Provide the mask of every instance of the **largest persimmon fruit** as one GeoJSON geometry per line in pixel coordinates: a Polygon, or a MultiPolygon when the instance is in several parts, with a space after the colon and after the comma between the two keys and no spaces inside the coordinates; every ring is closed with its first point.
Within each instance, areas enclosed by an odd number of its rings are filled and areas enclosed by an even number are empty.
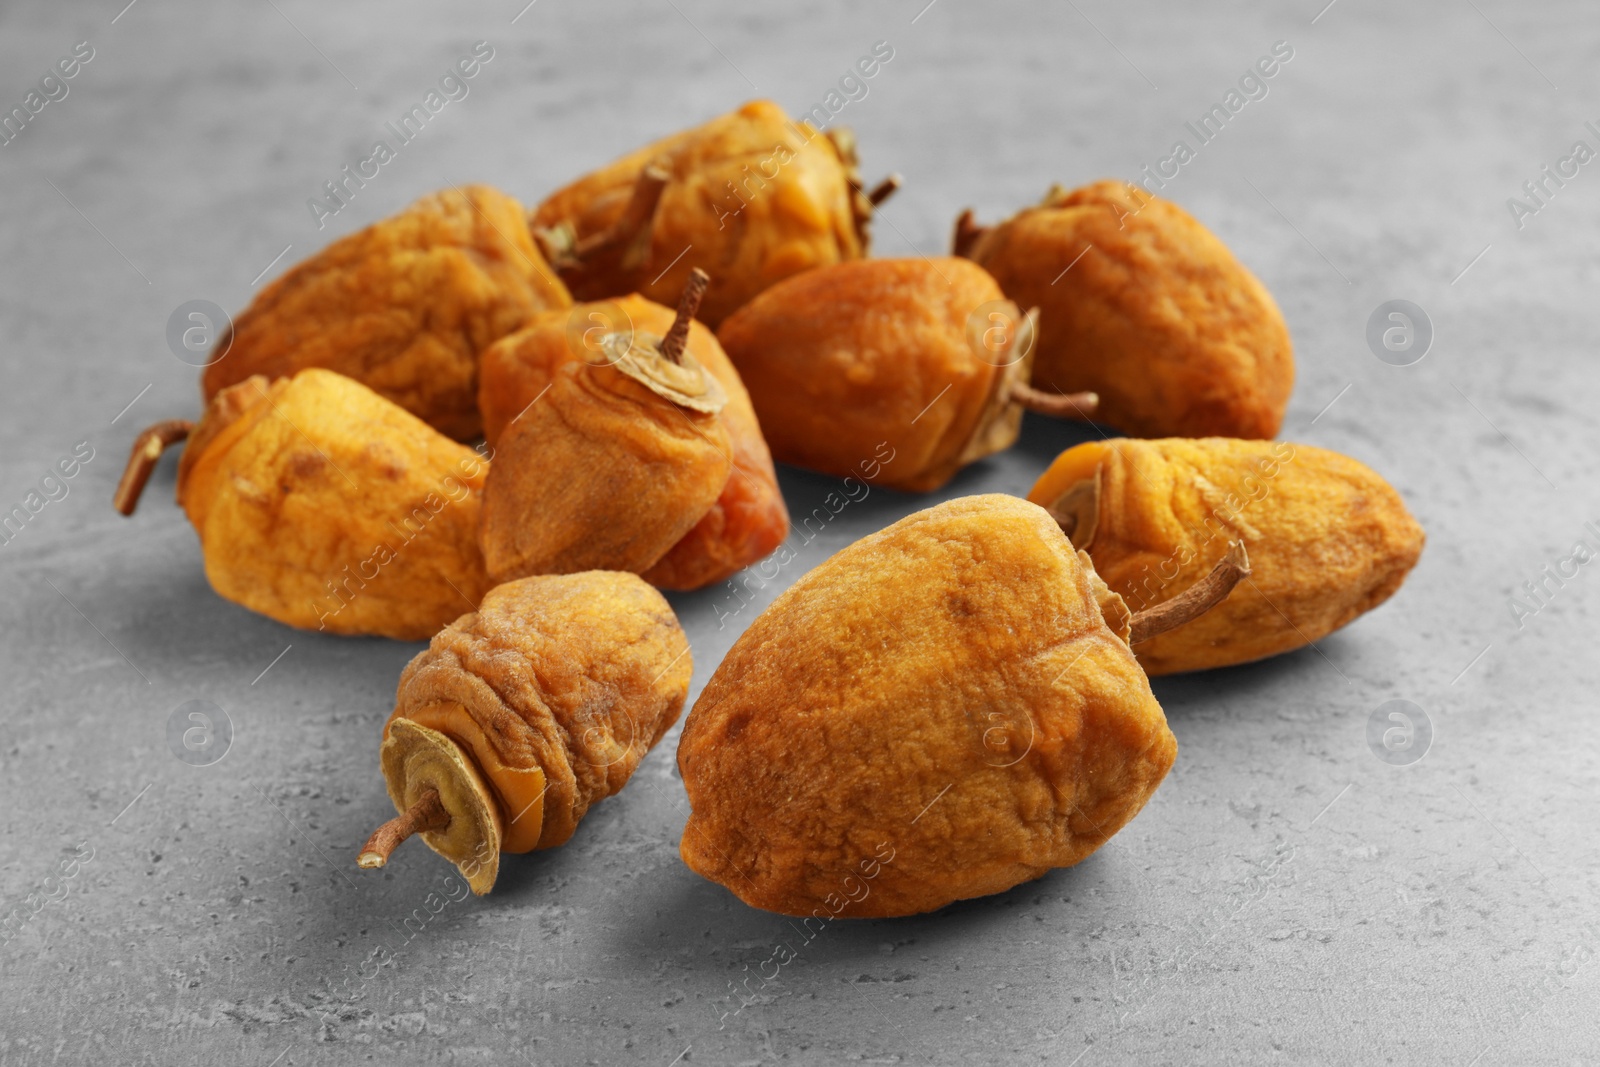
{"type": "Polygon", "coordinates": [[[755,907],[800,916],[897,916],[932,910],[956,900],[995,893],[1088,857],[1141,810],[1173,763],[1177,745],[1128,643],[1132,622],[1044,509],[1013,497],[990,495],[957,499],[910,516],[836,554],[783,592],[734,644],[687,718],[677,757],[692,808],[680,848],[686,864],[755,907]]]}

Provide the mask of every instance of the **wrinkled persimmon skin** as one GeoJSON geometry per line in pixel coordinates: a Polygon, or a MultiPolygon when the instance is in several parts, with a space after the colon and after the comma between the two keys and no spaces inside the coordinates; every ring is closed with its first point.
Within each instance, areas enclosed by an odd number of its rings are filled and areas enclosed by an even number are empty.
{"type": "Polygon", "coordinates": [[[571,296],[533,243],[521,203],[488,187],[475,185],[426,195],[398,214],[337,241],[270,284],[234,322],[231,338],[223,337],[215,350],[225,354],[205,367],[201,382],[205,398],[256,373],[277,379],[311,367],[327,368],[356,379],[457,440],[469,440],[482,432],[476,404],[478,358],[484,349],[543,309],[570,307],[571,296]]]}
{"type": "Polygon", "coordinates": [[[684,705],[693,668],[687,640],[670,606],[659,593],[635,575],[595,571],[569,575],[528,578],[494,587],[475,613],[465,614],[437,634],[403,671],[385,737],[396,719],[409,718],[441,731],[466,749],[494,796],[507,829],[506,852],[523,852],[565,844],[591,805],[620,791],[647,753],[676,721],[684,705]],[[526,819],[530,801],[519,792],[530,775],[547,783],[531,801],[542,805],[542,815],[519,840],[518,815],[526,819]]]}
{"type": "Polygon", "coordinates": [[[535,229],[570,224],[579,240],[607,231],[623,212],[642,170],[659,162],[671,176],[657,207],[645,255],[633,268],[590,278],[567,274],[577,299],[592,300],[635,292],[660,303],[674,305],[694,267],[705,270],[713,279],[696,316],[714,328],[730,313],[776,281],[814,267],[859,258],[866,252],[866,238],[856,221],[853,159],[845,158],[830,138],[790,118],[771,101],[753,101],[735,111],[643,147],[552,194],[532,215],[535,229]]]}
{"type": "Polygon", "coordinates": [[[1225,601],[1193,621],[1134,647],[1140,662],[1151,676],[1244,663],[1296,649],[1325,636],[1392,597],[1420,556],[1425,536],[1396,491],[1373,470],[1347,456],[1301,444],[1214,438],[1149,440],[1116,439],[1082,444],[1062,454],[1029,492],[1029,499],[1047,507],[1078,482],[1099,473],[1101,488],[1094,534],[1086,548],[1100,577],[1137,613],[1172,598],[1204,576],[1235,540],[1244,542],[1252,573],[1225,601]]]}
{"type": "Polygon", "coordinates": [[[487,465],[480,456],[353,380],[325,370],[309,369],[271,383],[259,376],[220,392],[190,439],[180,463],[178,498],[200,537],[208,580],[219,595],[288,625],[345,634],[376,634],[404,640],[423,640],[473,605],[489,586],[476,536],[487,465]]]}
{"type": "MultiPolygon", "coordinates": [[[[723,323],[717,336],[744,381],[775,459],[835,476],[858,476],[886,441],[894,457],[866,480],[895,489],[926,492],[940,487],[974,456],[968,447],[979,431],[1004,369],[985,360],[969,339],[969,319],[985,304],[1006,299],[993,278],[968,260],[867,259],[808,272],[770,288],[723,323]]],[[[1003,431],[988,452],[1010,445],[1020,426],[1020,409],[1013,408],[1003,431]]]]}
{"type": "Polygon", "coordinates": [[[1289,330],[1270,294],[1217,237],[1175,204],[1116,181],[1101,181],[1067,193],[1057,193],[982,234],[966,254],[991,272],[1007,295],[1022,307],[1042,309],[1032,382],[1041,389],[1060,392],[1095,391],[1100,398],[1097,420],[1135,436],[1272,438],[1281,424],[1295,376],[1289,330]]]}
{"type": "Polygon", "coordinates": [[[799,916],[898,916],[934,910],[956,900],[995,893],[1086,857],[1140,811],[1174,761],[1177,745],[1131,651],[1103,620],[1086,570],[1046,511],[1011,496],[989,495],[957,499],[911,516],[841,551],[786,590],[735,643],[686,720],[677,756],[692,810],[680,847],[685,863],[755,907],[799,916]]]}
{"type": "MultiPolygon", "coordinates": [[[[733,469],[717,501],[681,540],[642,576],[661,589],[690,590],[718,582],[772,553],[788,534],[789,520],[771,458],[747,392],[738,374],[709,329],[695,320],[690,327],[686,350],[721,383],[728,400],[719,415],[731,441],[733,469]]],[[[588,305],[580,305],[571,312],[549,312],[536,317],[528,327],[496,343],[484,354],[480,382],[480,404],[488,443],[494,446],[505,426],[539,397],[559,367],[576,359],[567,330],[572,315],[585,323],[588,305]]],[[[665,337],[674,319],[674,311],[634,294],[609,303],[595,321],[604,323],[612,308],[620,310],[633,330],[665,337]]]]}
{"type": "Polygon", "coordinates": [[[547,392],[502,432],[486,484],[480,539],[489,573],[497,583],[531,575],[600,570],[643,572],[656,564],[716,503],[732,472],[732,446],[720,416],[682,408],[611,366],[572,361],[557,367],[547,392]]]}

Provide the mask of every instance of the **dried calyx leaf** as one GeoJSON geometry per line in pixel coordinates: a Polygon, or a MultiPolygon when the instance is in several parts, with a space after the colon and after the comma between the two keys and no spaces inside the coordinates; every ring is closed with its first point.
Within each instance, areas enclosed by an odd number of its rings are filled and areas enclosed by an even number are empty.
{"type": "Polygon", "coordinates": [[[1029,386],[1038,331],[1039,308],[1032,308],[1024,315],[1014,303],[1005,300],[995,310],[1007,323],[1015,323],[1000,347],[992,348],[984,341],[990,319],[976,316],[969,318],[967,325],[967,342],[973,351],[983,353],[983,358],[1000,368],[970,437],[957,462],[962,466],[1007,448],[1015,441],[1020,429],[1022,411],[1026,410],[1061,418],[1090,419],[1097,408],[1098,398],[1093,392],[1059,396],[1044,393],[1029,386]]]}
{"type": "Polygon", "coordinates": [[[1098,574],[1088,553],[1080,549],[1077,554],[1080,562],[1087,574],[1091,588],[1104,620],[1108,627],[1120,638],[1131,645],[1131,633],[1134,616],[1121,595],[1112,590],[1098,574]]]}
{"type": "Polygon", "coordinates": [[[432,849],[455,864],[475,894],[488,893],[496,879],[504,835],[502,813],[471,755],[447,735],[402,717],[392,721],[380,751],[381,767],[391,799],[400,815],[377,829],[358,855],[358,866],[369,869],[383,867],[392,851],[408,837],[419,833],[432,849]]]}
{"type": "MultiPolygon", "coordinates": [[[[952,255],[970,259],[975,245],[995,227],[979,225],[971,208],[967,208],[957,217],[952,237],[952,255]]],[[[1041,208],[1061,207],[1072,192],[1058,183],[1054,183],[1036,207],[1041,208]]]]}
{"type": "Polygon", "coordinates": [[[1024,316],[1014,303],[1003,302],[998,313],[1008,322],[1019,322],[1019,327],[1011,332],[999,350],[988,350],[983,335],[988,322],[969,317],[967,325],[967,344],[975,352],[985,353],[985,358],[999,366],[973,432],[957,461],[959,465],[965,465],[1010,447],[1015,441],[1021,426],[1021,409],[1012,398],[1017,386],[1026,385],[1031,375],[1037,325],[1036,311],[1024,316]]]}
{"type": "Polygon", "coordinates": [[[968,208],[963,211],[956,221],[952,241],[952,255],[969,258],[974,245],[992,228],[978,225],[972,209],[968,208]]]}
{"type": "Polygon", "coordinates": [[[867,227],[874,212],[902,186],[903,180],[899,174],[891,174],[868,191],[863,184],[860,172],[856,140],[850,127],[836,126],[823,131],[823,136],[833,145],[851,192],[851,204],[854,227],[864,256],[869,251],[870,239],[867,227]]]}
{"type": "Polygon", "coordinates": [[[1085,550],[1091,546],[1097,529],[1102,483],[1102,471],[1097,467],[1093,477],[1080,480],[1046,509],[1076,549],[1085,550]]]}
{"type": "MultiPolygon", "coordinates": [[[[1003,388],[998,395],[1005,403],[1014,404],[1026,410],[1051,417],[1084,420],[1092,419],[1098,408],[1099,398],[1096,393],[1050,394],[1034,388],[1029,384],[1033,354],[1038,339],[1040,308],[1034,307],[1021,317],[1018,325],[995,356],[1009,373],[1003,375],[1003,388]]],[[[981,337],[971,337],[970,332],[983,328],[980,323],[969,323],[969,343],[982,345],[981,337]]],[[[1018,321],[1015,305],[1009,305],[1013,310],[1010,321],[1018,321]]]]}
{"type": "Polygon", "coordinates": [[[1073,546],[1087,571],[1106,622],[1131,646],[1177,628],[1201,616],[1227,598],[1238,583],[1251,575],[1248,556],[1243,542],[1230,542],[1228,551],[1207,575],[1173,598],[1133,615],[1123,600],[1101,579],[1087,550],[1092,546],[1098,525],[1102,486],[1102,470],[1097,467],[1093,476],[1078,481],[1046,508],[1073,546]]]}
{"type": "Polygon", "coordinates": [[[719,413],[727,402],[727,395],[720,383],[697,362],[686,348],[690,325],[709,284],[709,275],[697,268],[692,271],[678,306],[674,322],[665,337],[632,330],[604,335],[599,343],[617,370],[664,398],[685,408],[707,414],[719,413]]]}
{"type": "Polygon", "coordinates": [[[134,513],[143,490],[166,448],[187,439],[195,425],[192,421],[175,419],[157,423],[144,430],[134,441],[128,462],[114,495],[113,503],[117,511],[127,517],[134,513]]]}

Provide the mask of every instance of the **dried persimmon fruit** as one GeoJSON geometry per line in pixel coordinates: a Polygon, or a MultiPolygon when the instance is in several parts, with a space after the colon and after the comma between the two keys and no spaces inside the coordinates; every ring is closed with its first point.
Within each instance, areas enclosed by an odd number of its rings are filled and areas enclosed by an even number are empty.
{"type": "Polygon", "coordinates": [[[679,849],[687,865],[755,907],[800,916],[899,916],[934,910],[956,900],[995,893],[1088,857],[1141,810],[1174,762],[1177,744],[1128,642],[1189,620],[1223,599],[1249,568],[1242,552],[1229,557],[1180,611],[1130,616],[1044,509],[1009,495],[963,497],[916,513],[840,551],[783,592],[735,643],[690,711],[677,757],[692,809],[679,849]]]}
{"type": "Polygon", "coordinates": [[[455,439],[470,440],[482,432],[477,407],[477,367],[481,351],[544,309],[570,307],[571,297],[532,240],[522,204],[487,186],[474,185],[424,196],[399,213],[337,241],[268,285],[218,342],[201,378],[204,398],[254,375],[285,378],[304,368],[320,367],[354,378],[455,439]]]}
{"type": "Polygon", "coordinates": [[[1419,558],[1426,538],[1397,491],[1368,466],[1341,454],[1301,444],[1210,438],[1149,440],[1117,439],[1085,443],[1062,453],[1031,490],[1028,497],[1056,515],[1074,545],[1088,553],[1102,579],[1136,611],[1157,606],[1181,592],[1236,540],[1247,546],[1254,573],[1223,605],[1187,626],[1135,646],[1139,660],[1151,676],[1244,663],[1292,650],[1323,638],[1393,596],[1419,558]]]}
{"type": "Polygon", "coordinates": [[[535,575],[597,570],[644,572],[655,566],[716,505],[733,471],[733,445],[721,415],[728,398],[718,379],[703,368],[687,347],[693,316],[707,279],[703,272],[695,272],[665,337],[630,328],[604,339],[605,362],[568,361],[555,368],[545,391],[501,431],[485,490],[480,539],[490,576],[497,582],[535,575]]]}
{"type": "Polygon", "coordinates": [[[694,267],[709,270],[714,280],[699,317],[714,329],[728,314],[777,281],[810,268],[862,257],[868,248],[867,221],[873,210],[899,183],[891,177],[868,194],[861,189],[853,137],[842,127],[819,133],[808,124],[795,122],[771,101],[753,101],[730,113],[640,148],[552,194],[532,214],[535,233],[567,285],[580,301],[636,293],[665,304],[674,300],[694,267]]]}
{"type": "Polygon", "coordinates": [[[260,375],[219,391],[196,427],[179,420],[154,426],[138,438],[116,499],[118,510],[130,516],[162,448],[188,438],[178,471],[177,495],[201,542],[206,576],[218,595],[288,625],[345,634],[375,634],[406,640],[424,639],[477,602],[489,585],[476,535],[487,464],[479,455],[357,382],[327,370],[309,369],[272,382],[260,375]]]}
{"type": "MultiPolygon", "coordinates": [[[[687,590],[718,582],[773,552],[788,533],[788,516],[765,441],[744,385],[711,331],[696,320],[692,322],[686,340],[686,351],[719,382],[728,399],[720,414],[732,448],[732,471],[717,500],[688,533],[642,575],[660,588],[687,590]]],[[[480,403],[487,440],[494,446],[510,422],[539,400],[561,366],[577,361],[606,363],[618,332],[636,331],[663,337],[671,330],[675,311],[635,294],[610,302],[579,304],[569,312],[544,312],[523,329],[494,344],[483,356],[480,381],[480,403]]]]}
{"type": "Polygon", "coordinates": [[[1190,436],[1273,437],[1279,430],[1295,376],[1289,330],[1269,292],[1214,234],[1177,205],[1122,182],[1102,181],[1071,191],[1055,186],[1041,203],[989,228],[974,226],[969,210],[957,222],[954,250],[988,269],[1011,300],[1041,311],[1032,383],[1045,391],[1093,391],[1100,396],[1098,420],[1140,437],[1190,436]]]}
{"type": "Polygon", "coordinates": [[[397,816],[373,833],[357,859],[362,868],[383,867],[398,844],[414,833],[459,868],[476,894],[488,893],[496,879],[501,857],[565,844],[592,805],[622,789],[646,754],[677,720],[687,695],[693,664],[685,634],[663,596],[636,575],[599,571],[521,579],[489,590],[476,613],[465,614],[439,632],[403,671],[380,751],[380,764],[397,816]]]}
{"type": "Polygon", "coordinates": [[[908,491],[936,490],[967,464],[1010,446],[1018,436],[1024,407],[1052,415],[1083,418],[1094,414],[1096,399],[1091,393],[1052,397],[1028,386],[1035,318],[1021,313],[987,272],[967,259],[863,259],[803,273],[768,289],[724,322],[717,336],[746,385],[772,453],[779,461],[839,476],[862,475],[870,461],[870,482],[908,491]]]}

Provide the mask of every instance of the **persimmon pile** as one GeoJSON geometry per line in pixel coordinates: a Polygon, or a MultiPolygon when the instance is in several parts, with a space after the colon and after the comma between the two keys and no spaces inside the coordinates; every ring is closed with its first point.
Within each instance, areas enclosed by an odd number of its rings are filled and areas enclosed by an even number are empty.
{"type": "Polygon", "coordinates": [[[219,596],[291,627],[429,642],[402,673],[379,741],[359,867],[385,869],[404,840],[417,835],[483,894],[504,874],[504,858],[569,842],[592,805],[620,790],[689,703],[693,656],[675,610],[731,617],[704,598],[664,598],[729,582],[783,547],[790,530],[781,463],[882,488],[898,518],[796,578],[734,641],[693,705],[676,752],[691,811],[679,847],[685,864],[756,908],[819,918],[905,916],[1005,890],[1090,856],[1147,806],[1178,755],[1151,677],[1239,665],[1313,644],[1391,599],[1419,560],[1425,536],[1398,491],[1368,466],[1330,450],[1277,441],[1295,380],[1291,336],[1271,294],[1219,237],[1175,204],[1113,180],[1064,189],[990,227],[960,216],[951,257],[871,258],[868,227],[901,180],[863,186],[854,136],[793,121],[775,103],[756,101],[642,146],[544,196],[533,209],[485,185],[450,186],[331,244],[268,285],[220,339],[201,377],[204,411],[155,423],[136,437],[114,505],[130,516],[168,449],[183,443],[174,492],[201,545],[199,565],[219,596]],[[1008,450],[1030,493],[963,496],[920,510],[916,500],[1008,450]],[[1024,422],[1042,415],[1082,440],[1047,465],[1024,422]],[[380,777],[395,816],[380,816],[380,777]]]}

